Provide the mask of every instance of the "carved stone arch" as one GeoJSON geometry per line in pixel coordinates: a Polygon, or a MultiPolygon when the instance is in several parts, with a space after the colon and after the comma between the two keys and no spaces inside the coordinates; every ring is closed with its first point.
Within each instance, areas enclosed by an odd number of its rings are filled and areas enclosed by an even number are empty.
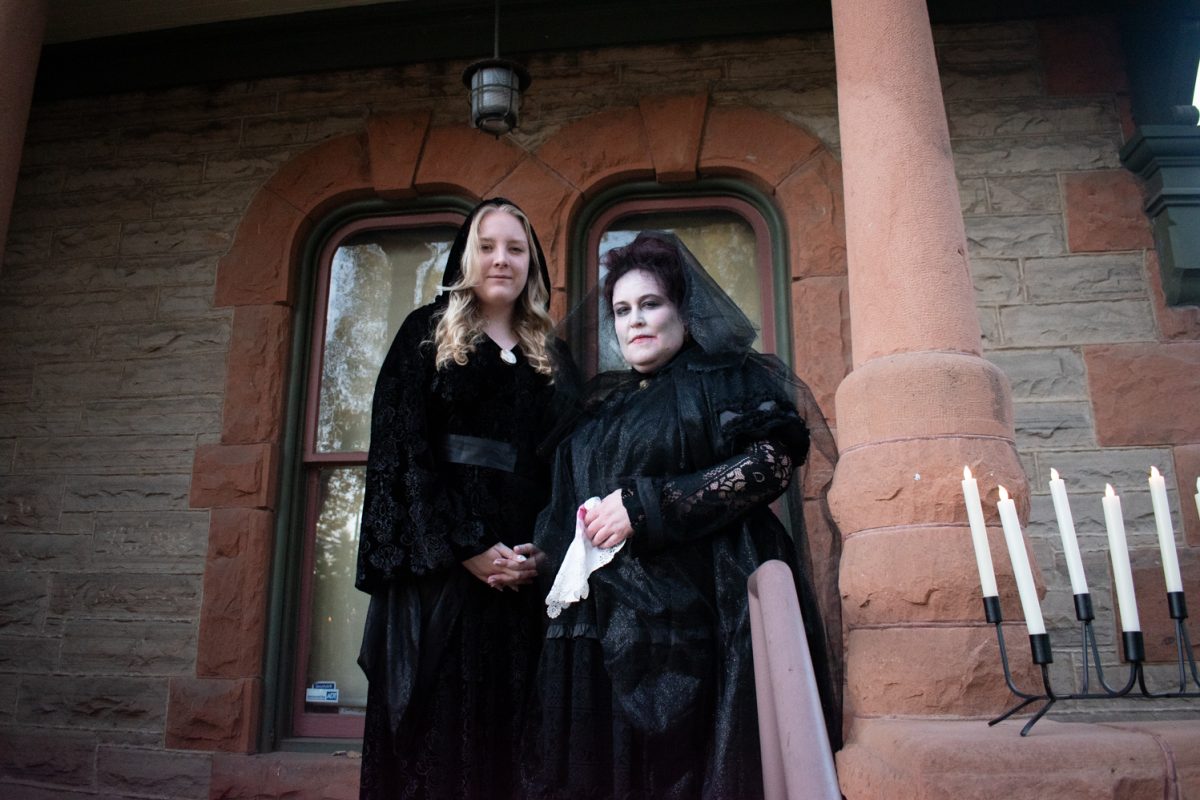
{"type": "Polygon", "coordinates": [[[798,372],[811,384],[823,408],[833,418],[833,393],[850,366],[850,346],[844,211],[840,164],[826,145],[807,129],[768,111],[749,106],[712,106],[706,94],[643,97],[638,106],[605,109],[568,124],[551,135],[535,153],[536,158],[568,184],[573,194],[553,228],[556,234],[553,260],[561,267],[567,253],[562,235],[569,231],[585,200],[618,183],[652,179],[664,184],[685,182],[707,177],[735,177],[773,198],[785,221],[792,286],[792,336],[798,372]]]}
{"type": "Polygon", "coordinates": [[[839,164],[821,142],[802,128],[765,110],[709,104],[707,95],[644,97],[638,106],[604,110],[562,127],[532,154],[508,139],[494,140],[464,126],[431,126],[428,113],[371,117],[364,131],[327,140],[285,162],[252,199],[227,254],[218,265],[214,305],[234,307],[220,442],[197,448],[189,505],[212,510],[195,676],[172,679],[167,726],[169,747],[246,752],[255,750],[263,675],[266,598],[263,576],[269,573],[275,510],[279,502],[278,465],[284,431],[285,395],[297,272],[303,244],[321,219],[339,205],[367,198],[399,199],[435,194],[453,194],[477,199],[498,194],[514,198],[527,211],[547,251],[557,311],[561,312],[571,222],[586,198],[617,182],[651,179],[667,184],[718,175],[739,177],[774,197],[786,219],[793,288],[794,349],[802,372],[824,402],[846,370],[827,354],[848,349],[848,320],[845,315],[845,256],[839,164]]]}

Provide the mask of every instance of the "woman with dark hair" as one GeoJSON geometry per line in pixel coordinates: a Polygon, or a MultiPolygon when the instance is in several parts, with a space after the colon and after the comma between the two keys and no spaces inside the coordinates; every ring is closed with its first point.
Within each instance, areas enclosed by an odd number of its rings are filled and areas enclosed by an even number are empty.
{"type": "MultiPolygon", "coordinates": [[[[768,559],[789,563],[796,577],[831,736],[839,741],[837,644],[840,634],[836,586],[825,585],[819,599],[801,513],[792,515],[795,543],[768,505],[798,483],[793,474],[813,450],[829,461],[837,457],[832,438],[808,389],[775,359],[751,351],[756,332],[744,315],[673,235],[646,231],[607,257],[601,337],[614,337],[630,370],[599,375],[590,383],[582,416],[556,453],[552,501],[539,518],[535,543],[545,552],[547,576],[565,562],[547,600],[550,618],[538,670],[538,684],[527,744],[526,792],[535,798],[692,798],[743,800],[763,795],[746,587],[748,575],[768,559]]],[[[839,542],[822,541],[821,575],[835,574],[839,542]]],[[[590,300],[581,307],[585,314],[600,303],[590,300]]]]}
{"type": "Polygon", "coordinates": [[[464,223],[450,251],[441,297],[407,316],[390,348],[375,387],[356,586],[372,595],[359,662],[369,679],[361,780],[361,798],[502,798],[514,795],[521,717],[540,643],[536,592],[515,590],[535,575],[529,543],[536,515],[548,497],[549,471],[535,453],[551,411],[553,374],[547,342],[549,282],[544,255],[525,215],[509,201],[498,198],[481,203],[464,223]]]}

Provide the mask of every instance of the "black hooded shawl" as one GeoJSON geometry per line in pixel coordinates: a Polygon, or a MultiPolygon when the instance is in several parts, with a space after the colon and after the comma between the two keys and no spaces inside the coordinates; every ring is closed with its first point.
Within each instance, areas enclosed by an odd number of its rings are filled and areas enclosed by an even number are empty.
{"type": "MultiPolygon", "coordinates": [[[[802,483],[793,472],[813,452],[827,477],[837,450],[810,391],[776,359],[753,352],[754,327],[673,235],[643,233],[664,238],[676,247],[684,266],[684,300],[679,309],[692,341],[654,375],[629,371],[601,374],[591,382],[585,411],[556,453],[553,498],[538,520],[535,542],[548,554],[547,578],[551,580],[573,535],[576,507],[586,499],[620,489],[635,532],[611,563],[591,574],[589,596],[550,621],[539,665],[537,694],[529,727],[525,771],[526,797],[580,800],[607,798],[693,798],[743,800],[763,795],[746,586],[749,575],[767,559],[782,559],[794,569],[833,744],[839,741],[838,601],[835,582],[816,589],[814,571],[835,581],[840,541],[831,523],[815,525],[824,540],[811,549],[800,512],[802,483]],[[795,543],[768,505],[791,486],[795,543]],[[822,563],[814,566],[810,550],[818,552],[822,563]]],[[[811,485],[812,518],[825,522],[824,485],[811,485]]],[[[586,318],[604,310],[593,298],[581,307],[586,318]]],[[[605,337],[613,328],[609,320],[598,325],[605,337]]]]}
{"type": "MultiPolygon", "coordinates": [[[[449,298],[446,291],[434,302],[410,313],[394,339],[376,382],[355,586],[371,596],[359,662],[369,679],[361,797],[501,797],[512,784],[522,705],[539,644],[535,591],[497,592],[470,575],[460,563],[499,542],[512,546],[530,541],[534,521],[548,494],[548,469],[534,451],[546,432],[553,389],[548,377],[538,374],[515,347],[518,364],[504,363],[499,347],[485,335],[465,364],[435,368],[434,327],[449,298]]],[[[498,197],[480,204],[463,223],[449,254],[443,286],[458,282],[470,224],[481,210],[510,202],[498,197]]],[[[532,243],[547,290],[550,286],[545,258],[535,235],[532,243]]]]}

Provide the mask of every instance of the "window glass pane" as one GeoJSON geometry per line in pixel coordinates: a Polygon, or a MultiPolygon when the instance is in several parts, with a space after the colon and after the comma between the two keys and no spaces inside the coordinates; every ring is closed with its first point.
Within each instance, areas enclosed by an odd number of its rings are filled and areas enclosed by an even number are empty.
{"type": "Polygon", "coordinates": [[[318,478],[319,490],[311,582],[310,641],[305,687],[309,688],[325,682],[335,683],[338,694],[337,702],[305,701],[305,711],[311,713],[362,713],[366,704],[367,682],[356,661],[362,635],[369,597],[354,588],[358,535],[365,481],[365,467],[340,467],[321,470],[318,478]]]}
{"type": "Polygon", "coordinates": [[[446,226],[408,229],[372,230],[355,235],[338,247],[331,263],[315,444],[317,452],[366,451],[369,441],[370,405],[375,380],[387,349],[404,318],[412,310],[434,299],[457,228],[446,226]]]}
{"type": "MultiPolygon", "coordinates": [[[[611,249],[628,244],[643,230],[650,229],[674,232],[711,275],[730,295],[760,331],[763,323],[762,298],[757,265],[757,241],[753,227],[735,212],[721,210],[672,212],[633,214],[619,218],[602,235],[599,248],[600,262],[599,282],[604,280],[603,256],[611,249]]],[[[600,353],[600,370],[625,369],[625,364],[618,351],[600,353]]],[[[761,349],[761,335],[753,346],[761,349]]]]}

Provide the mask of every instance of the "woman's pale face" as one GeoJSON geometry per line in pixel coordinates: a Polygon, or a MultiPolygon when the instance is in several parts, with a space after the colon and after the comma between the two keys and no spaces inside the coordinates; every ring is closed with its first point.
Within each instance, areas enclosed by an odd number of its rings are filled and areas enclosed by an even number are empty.
{"type": "Polygon", "coordinates": [[[525,289],[530,263],[530,248],[524,226],[520,220],[507,212],[493,210],[481,220],[478,230],[478,248],[474,256],[480,272],[480,281],[472,289],[484,309],[510,309],[525,289]]]}
{"type": "Polygon", "coordinates": [[[612,304],[615,330],[623,357],[634,370],[643,373],[654,372],[669,362],[683,346],[686,331],[675,304],[670,300],[652,273],[640,269],[630,271],[618,279],[613,289],[612,304]]]}

